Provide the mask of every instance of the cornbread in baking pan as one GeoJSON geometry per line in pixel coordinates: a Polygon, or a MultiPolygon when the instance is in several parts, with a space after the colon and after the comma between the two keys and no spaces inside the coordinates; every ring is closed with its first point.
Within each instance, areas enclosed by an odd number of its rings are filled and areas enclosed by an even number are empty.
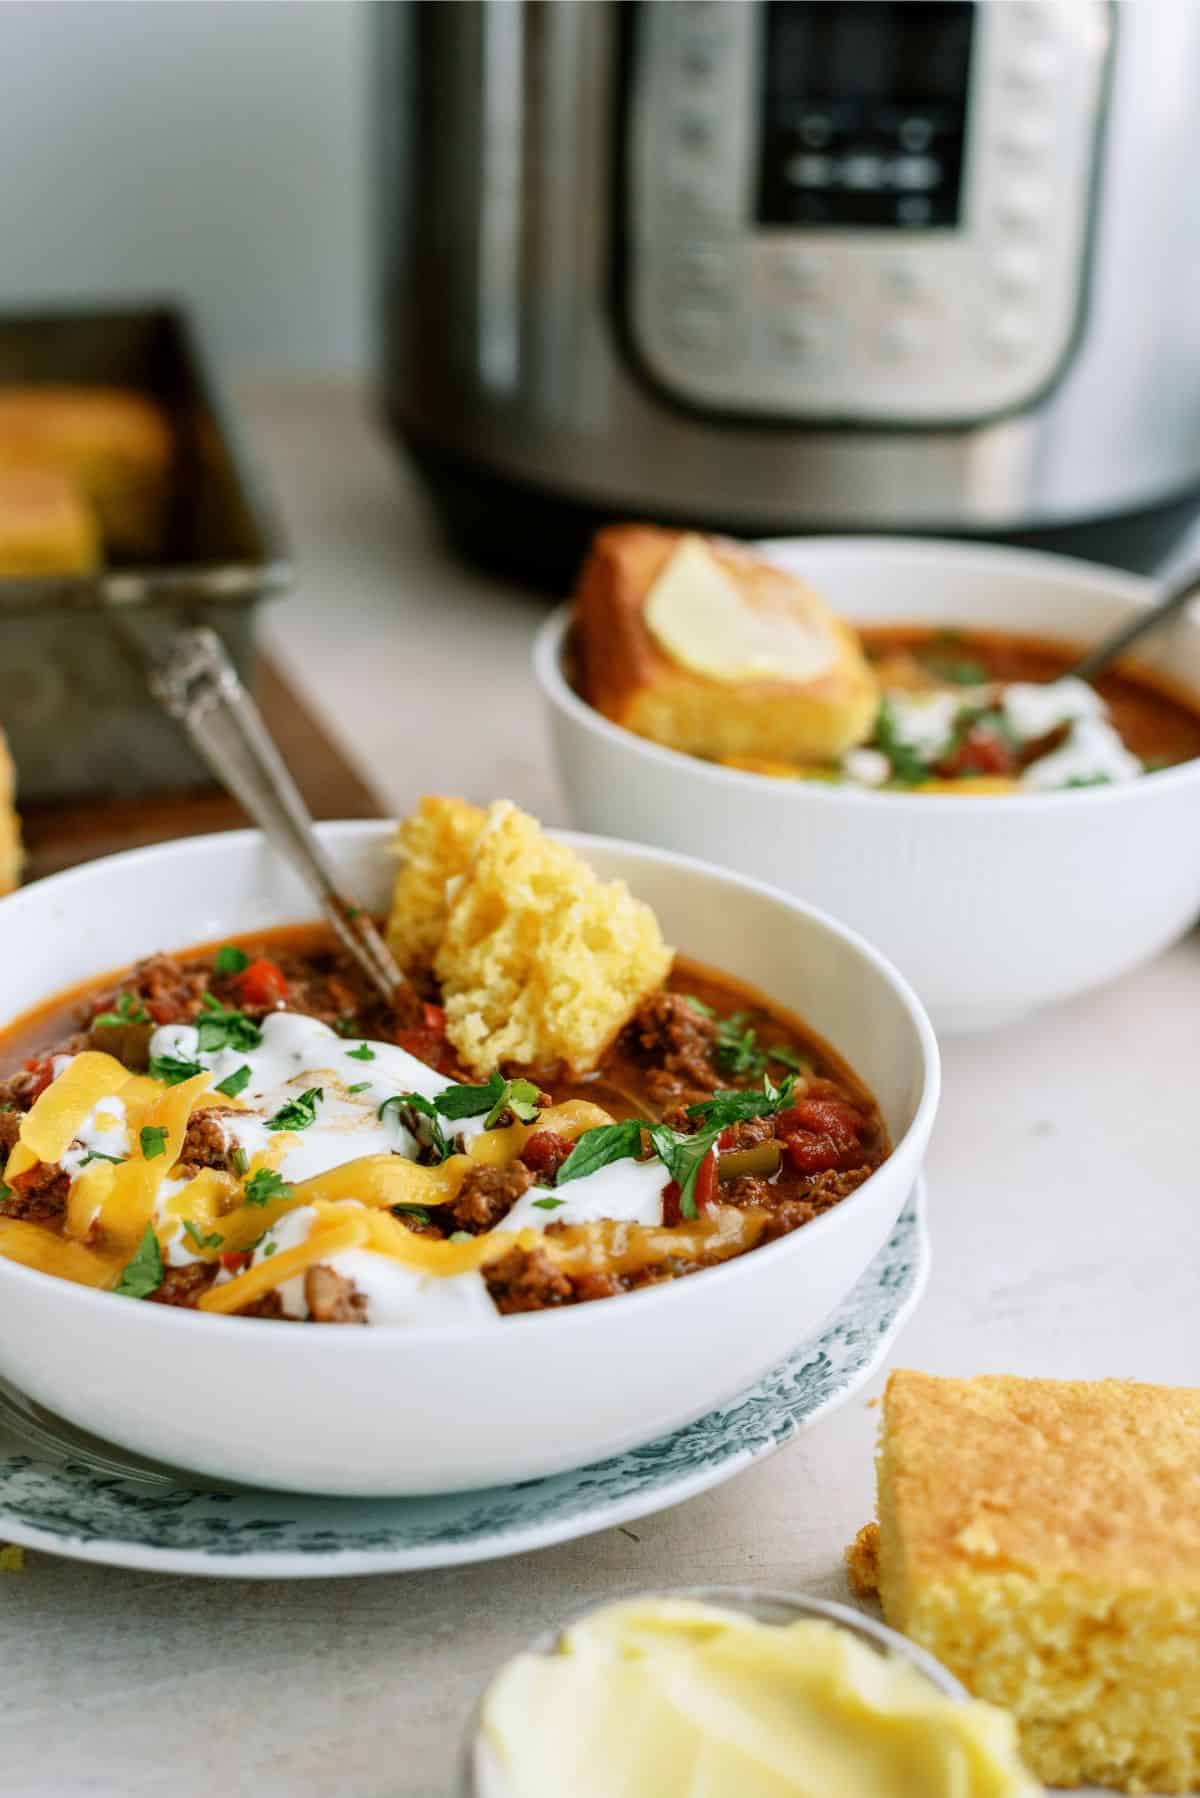
{"type": "MultiPolygon", "coordinates": [[[[1025,1760],[1046,1784],[1067,1787],[1095,1783],[1131,1792],[1179,1793],[1200,1790],[1200,1391],[1116,1381],[1077,1382],[989,1376],[955,1380],[899,1370],[886,1387],[878,1466],[878,1586],[886,1619],[942,1660],[972,1692],[1016,1716],[1025,1760]]],[[[868,1565],[869,1551],[853,1558],[860,1572],[868,1565]]]]}
{"type": "Polygon", "coordinates": [[[165,528],[171,455],[171,433],[159,406],[141,394],[123,388],[42,385],[0,388],[0,469],[51,469],[73,479],[97,513],[106,549],[115,558],[134,561],[152,559],[161,552],[165,528]]]}
{"type": "Polygon", "coordinates": [[[74,483],[64,474],[50,469],[0,469],[0,577],[84,574],[93,572],[102,562],[101,542],[95,513],[74,483]]]}
{"type": "Polygon", "coordinates": [[[581,572],[575,596],[576,643],[582,696],[610,720],[660,744],[715,760],[746,755],[788,761],[827,761],[864,740],[873,726],[879,700],[876,680],[855,634],[805,582],[731,542],[642,525],[622,525],[599,532],[581,572]]]}
{"type": "Polygon", "coordinates": [[[433,963],[442,988],[447,1036],[467,1068],[485,1073],[509,1063],[548,1068],[559,1064],[575,1076],[590,1073],[639,1006],[664,981],[673,960],[652,911],[620,881],[603,882],[572,850],[544,836],[536,821],[505,801],[491,805],[465,874],[450,883],[445,927],[433,963]]]}

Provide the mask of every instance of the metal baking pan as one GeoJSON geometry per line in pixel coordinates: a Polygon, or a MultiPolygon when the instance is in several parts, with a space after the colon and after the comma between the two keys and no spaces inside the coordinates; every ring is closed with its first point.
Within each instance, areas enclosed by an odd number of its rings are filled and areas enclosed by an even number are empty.
{"type": "Polygon", "coordinates": [[[94,575],[0,579],[0,718],[17,766],[20,797],[27,801],[182,790],[212,783],[179,727],[162,713],[148,691],[139,642],[149,654],[175,625],[201,623],[217,629],[245,680],[254,672],[254,606],[290,586],[291,572],[274,512],[264,498],[181,309],[168,303],[131,309],[0,314],[0,385],[46,382],[130,387],[158,401],[170,424],[173,448],[167,533],[163,557],[152,564],[113,565],[94,575]]]}

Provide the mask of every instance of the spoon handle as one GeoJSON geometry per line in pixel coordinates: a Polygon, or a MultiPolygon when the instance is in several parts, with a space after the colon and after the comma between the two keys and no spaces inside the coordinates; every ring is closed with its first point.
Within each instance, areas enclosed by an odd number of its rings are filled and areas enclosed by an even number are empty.
{"type": "Polygon", "coordinates": [[[235,796],[271,842],[302,877],[343,944],[390,1005],[409,994],[409,985],[365,910],[339,888],[337,876],[314,831],[312,819],[293,780],[216,632],[205,627],[177,630],[149,678],[155,697],[186,729],[193,743],[223,785],[235,796]]]}
{"type": "Polygon", "coordinates": [[[1093,679],[1144,635],[1159,627],[1177,614],[1200,588],[1200,569],[1193,567],[1168,587],[1163,597],[1103,637],[1066,671],[1070,675],[1089,681],[1093,679]]]}

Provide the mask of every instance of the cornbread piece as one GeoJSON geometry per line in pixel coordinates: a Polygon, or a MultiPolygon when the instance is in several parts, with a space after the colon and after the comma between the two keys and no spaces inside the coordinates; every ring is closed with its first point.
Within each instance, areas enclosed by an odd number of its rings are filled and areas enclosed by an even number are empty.
{"type": "Polygon", "coordinates": [[[485,821],[485,811],[458,798],[424,795],[414,813],[401,824],[394,846],[402,862],[394,887],[392,905],[386,928],[387,943],[400,964],[407,970],[431,965],[443,932],[447,913],[446,883],[465,872],[485,821]]]}
{"type": "Polygon", "coordinates": [[[576,588],[575,613],[582,695],[610,720],[661,744],[712,759],[752,756],[779,761],[828,761],[866,739],[878,706],[878,685],[855,634],[805,582],[730,542],[636,524],[608,528],[596,537],[576,588]]]}
{"type": "Polygon", "coordinates": [[[492,805],[468,870],[452,893],[445,930],[433,964],[442,987],[449,1039],[468,1068],[485,1074],[508,1062],[547,1068],[561,1062],[574,1075],[589,1073],[646,997],[662,983],[673,959],[650,908],[632,897],[623,882],[603,883],[572,850],[545,838],[536,822],[505,801],[492,805]]]}
{"type": "Polygon", "coordinates": [[[0,470],[0,577],[89,573],[101,563],[101,547],[96,517],[80,492],[67,476],[49,469],[0,470]]]}
{"type": "Polygon", "coordinates": [[[885,1618],[940,1658],[973,1693],[1014,1713],[1026,1762],[1049,1785],[1099,1784],[1127,1791],[1200,1791],[1200,1392],[1109,1380],[1093,1383],[995,1377],[955,1380],[901,1371],[887,1384],[878,1467],[879,1583],[885,1618]]]}
{"type": "Polygon", "coordinates": [[[47,469],[69,476],[96,510],[106,548],[117,557],[132,560],[152,558],[162,550],[171,448],[169,428],[159,408],[144,396],[121,388],[38,386],[0,388],[0,469],[47,469]]]}
{"type": "Polygon", "coordinates": [[[844,1552],[848,1581],[853,1593],[858,1597],[876,1596],[879,1589],[879,1525],[872,1521],[859,1530],[853,1542],[844,1552]]]}
{"type": "Polygon", "coordinates": [[[22,857],[19,819],[15,809],[15,772],[2,732],[0,732],[0,894],[13,890],[18,883],[22,857]]]}

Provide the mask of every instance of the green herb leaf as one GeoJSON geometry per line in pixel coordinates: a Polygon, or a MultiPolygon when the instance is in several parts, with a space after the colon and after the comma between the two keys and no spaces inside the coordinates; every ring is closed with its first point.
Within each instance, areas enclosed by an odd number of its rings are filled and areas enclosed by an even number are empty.
{"type": "Polygon", "coordinates": [[[433,1102],[439,1114],[453,1120],[460,1120],[489,1112],[494,1108],[508,1084],[500,1074],[496,1073],[483,1085],[452,1084],[435,1097],[433,1102]]]}
{"type": "Polygon", "coordinates": [[[90,1148],[81,1159],[80,1166],[84,1167],[95,1161],[104,1161],[114,1165],[121,1165],[127,1157],[110,1155],[90,1148]]]}
{"type": "Polygon", "coordinates": [[[14,1188],[0,1181],[0,1209],[4,1206],[12,1195],[13,1189],[14,1188]]]}
{"type": "Polygon", "coordinates": [[[559,1168],[555,1182],[557,1186],[585,1177],[616,1161],[637,1156],[641,1153],[643,1129],[648,1128],[636,1120],[627,1120],[616,1124],[596,1126],[582,1133],[568,1157],[559,1168]]]}
{"type": "Polygon", "coordinates": [[[709,1099],[687,1107],[688,1115],[701,1119],[706,1128],[722,1129],[728,1125],[775,1114],[790,1104],[795,1090],[795,1076],[789,1074],[778,1088],[765,1076],[763,1089],[734,1089],[717,1091],[709,1099]]]}
{"type": "Polygon", "coordinates": [[[240,1176],[244,1176],[249,1169],[249,1155],[243,1147],[235,1147],[231,1153],[230,1162],[235,1172],[240,1176]]]}
{"type": "Polygon", "coordinates": [[[351,1085],[346,1089],[349,1096],[354,1096],[368,1090],[373,1082],[365,1081],[351,1085]]]}
{"type": "Polygon", "coordinates": [[[140,1143],[143,1156],[147,1160],[164,1156],[166,1147],[167,1131],[165,1126],[147,1125],[140,1129],[140,1143]]]}
{"type": "Polygon", "coordinates": [[[1074,776],[1063,783],[1062,790],[1102,786],[1112,784],[1111,777],[1106,774],[1098,773],[1093,775],[1081,776],[1074,776]]]}
{"type": "Polygon", "coordinates": [[[377,1114],[381,1121],[386,1121],[389,1110],[395,1108],[398,1122],[414,1136],[423,1152],[422,1159],[434,1164],[442,1163],[452,1152],[451,1146],[441,1128],[436,1108],[436,1102],[414,1092],[389,1096],[379,1107],[377,1114]]]}
{"type": "Polygon", "coordinates": [[[345,1051],[348,1058],[366,1062],[376,1059],[376,1052],[364,1041],[357,1049],[345,1051]]]}
{"type": "Polygon", "coordinates": [[[760,1075],[766,1065],[766,1054],[758,1047],[756,1031],[748,1025],[749,1014],[743,1010],[719,1020],[712,1056],[715,1065],[728,1074],[760,1075]]]}
{"type": "MultiPolygon", "coordinates": [[[[345,1037],[361,1035],[358,1019],[352,1014],[347,1016],[337,1018],[334,1022],[333,1028],[338,1035],[345,1037]]],[[[359,1057],[365,1059],[370,1057],[359,1057]]]]}
{"type": "Polygon", "coordinates": [[[680,1216],[694,1220],[698,1215],[695,1199],[695,1185],[702,1165],[713,1149],[724,1125],[716,1125],[691,1136],[683,1136],[663,1124],[649,1126],[649,1134],[656,1151],[680,1191],[680,1216]]]}
{"type": "Polygon", "coordinates": [[[118,999],[115,1009],[97,1014],[92,1020],[93,1024],[109,1027],[120,1026],[129,1023],[141,1023],[150,1021],[150,1015],[136,996],[129,992],[123,992],[118,999]]]}
{"type": "Polygon", "coordinates": [[[872,746],[880,750],[887,758],[891,766],[893,780],[902,785],[918,785],[929,777],[928,767],[913,748],[899,734],[894,711],[886,697],[881,702],[876,722],[872,746]]]}
{"type": "Polygon", "coordinates": [[[505,1082],[501,1094],[485,1118],[484,1129],[490,1129],[500,1123],[505,1113],[510,1112],[521,1122],[530,1123],[536,1120],[539,1112],[539,1088],[527,1080],[520,1079],[505,1082]]]}
{"type": "Polygon", "coordinates": [[[267,1122],[268,1131],[297,1131],[311,1126],[315,1121],[317,1104],[324,1099],[323,1089],[319,1087],[307,1090],[296,1098],[285,1103],[267,1122]]]}
{"type": "Polygon", "coordinates": [[[406,1217],[411,1217],[420,1222],[427,1224],[431,1221],[429,1213],[424,1207],[414,1204],[399,1202],[390,1207],[391,1212],[402,1220],[406,1217]]]}
{"type": "Polygon", "coordinates": [[[813,1064],[782,1045],[774,1045],[765,1050],[769,1060],[790,1069],[797,1074],[808,1075],[813,1072],[813,1064]]]}
{"type": "Polygon", "coordinates": [[[713,1007],[692,994],[679,995],[687,1001],[687,1003],[703,1016],[710,1019],[715,1018],[717,1014],[713,1007]]]}
{"type": "Polygon", "coordinates": [[[152,1224],[148,1224],[137,1251],[124,1268],[115,1290],[118,1295],[139,1299],[145,1298],[163,1283],[164,1269],[160,1247],[152,1224]]]}
{"type": "Polygon", "coordinates": [[[276,1170],[261,1168],[244,1184],[243,1195],[247,1203],[253,1205],[265,1205],[274,1200],[292,1197],[293,1189],[276,1170]]]}
{"type": "Polygon", "coordinates": [[[989,670],[983,662],[968,655],[947,653],[945,648],[934,644],[918,650],[918,659],[926,669],[938,679],[951,684],[975,686],[988,684],[990,678],[989,670]]]}
{"type": "Polygon", "coordinates": [[[148,1070],[152,1078],[164,1082],[168,1085],[175,1085],[206,1071],[202,1064],[169,1055],[163,1056],[152,1055],[149,1061],[148,1070]]]}
{"type": "Polygon", "coordinates": [[[216,1084],[215,1091],[229,1097],[236,1097],[245,1089],[251,1078],[251,1069],[249,1064],[243,1064],[223,1080],[216,1084]]]}
{"type": "Polygon", "coordinates": [[[250,964],[250,956],[238,946],[231,944],[221,945],[216,952],[213,965],[215,974],[223,977],[234,976],[245,970],[250,964]]]}
{"type": "Polygon", "coordinates": [[[551,1210],[560,1207],[566,1202],[556,1197],[547,1197],[531,1201],[536,1208],[551,1210]]]}
{"type": "Polygon", "coordinates": [[[184,1219],[183,1224],[184,1232],[198,1250],[219,1249],[224,1241],[224,1236],[218,1233],[204,1234],[192,1220],[184,1219]]]}
{"type": "Polygon", "coordinates": [[[262,1032],[258,1025],[241,1011],[224,1007],[211,993],[205,992],[200,999],[204,1010],[195,1020],[199,1048],[202,1052],[211,1053],[227,1047],[244,1052],[259,1047],[262,1041],[262,1032]]]}

